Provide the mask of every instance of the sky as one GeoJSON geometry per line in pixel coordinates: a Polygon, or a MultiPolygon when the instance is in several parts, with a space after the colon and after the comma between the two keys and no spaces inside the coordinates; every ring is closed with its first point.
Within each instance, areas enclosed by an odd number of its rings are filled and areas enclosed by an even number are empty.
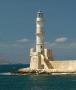
{"type": "Polygon", "coordinates": [[[30,48],[35,46],[35,35],[36,25],[35,21],[36,19],[36,15],[39,10],[42,10],[44,13],[44,22],[45,40],[45,47],[52,49],[53,53],[54,60],[55,59],[76,59],[76,0],[0,0],[0,59],[5,60],[9,61],[7,62],[12,64],[15,63],[29,63],[30,61],[29,50],[30,48]]]}

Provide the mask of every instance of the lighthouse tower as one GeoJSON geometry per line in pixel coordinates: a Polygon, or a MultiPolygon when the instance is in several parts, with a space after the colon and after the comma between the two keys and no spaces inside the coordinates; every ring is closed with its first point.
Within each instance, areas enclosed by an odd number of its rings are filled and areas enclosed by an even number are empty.
{"type": "Polygon", "coordinates": [[[43,13],[44,12],[40,11],[38,12],[37,12],[36,25],[36,52],[40,52],[42,55],[44,52],[44,35],[43,26],[44,22],[43,17],[43,13]]]}
{"type": "Polygon", "coordinates": [[[44,29],[43,31],[44,19],[43,12],[42,11],[38,11],[37,13],[36,22],[36,41],[35,48],[31,48],[30,51],[30,69],[36,70],[41,69],[48,69],[50,65],[49,60],[50,58],[52,61],[52,54],[49,49],[45,49],[44,46],[44,29]]]}

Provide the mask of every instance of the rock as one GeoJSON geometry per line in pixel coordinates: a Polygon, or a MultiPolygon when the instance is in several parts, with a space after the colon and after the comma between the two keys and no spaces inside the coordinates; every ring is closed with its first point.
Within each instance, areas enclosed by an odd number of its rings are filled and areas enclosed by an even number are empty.
{"type": "Polygon", "coordinates": [[[20,73],[28,73],[30,70],[30,68],[22,68],[17,71],[20,73]]]}

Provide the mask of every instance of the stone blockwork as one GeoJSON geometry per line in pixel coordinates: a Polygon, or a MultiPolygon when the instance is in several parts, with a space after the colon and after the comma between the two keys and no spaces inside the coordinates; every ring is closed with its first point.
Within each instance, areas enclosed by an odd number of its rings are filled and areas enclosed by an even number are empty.
{"type": "Polygon", "coordinates": [[[51,49],[44,49],[44,53],[42,55],[40,52],[36,52],[35,49],[31,48],[30,51],[30,68],[35,70],[38,69],[51,69],[52,67],[50,63],[49,64],[49,60],[53,61],[52,51],[49,50],[51,49]]]}
{"type": "Polygon", "coordinates": [[[57,71],[66,72],[76,72],[76,60],[57,60],[53,61],[50,61],[50,63],[54,70],[55,68],[57,71]]]}

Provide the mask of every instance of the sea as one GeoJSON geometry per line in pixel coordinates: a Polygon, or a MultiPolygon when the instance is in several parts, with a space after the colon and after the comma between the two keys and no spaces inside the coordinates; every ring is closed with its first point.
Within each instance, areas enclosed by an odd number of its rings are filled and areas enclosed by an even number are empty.
{"type": "Polygon", "coordinates": [[[42,75],[34,74],[17,74],[13,73],[15,74],[12,73],[15,72],[20,68],[26,67],[30,65],[24,64],[14,64],[12,65],[0,65],[0,90],[76,90],[76,75],[54,75],[40,74],[42,75]]]}

